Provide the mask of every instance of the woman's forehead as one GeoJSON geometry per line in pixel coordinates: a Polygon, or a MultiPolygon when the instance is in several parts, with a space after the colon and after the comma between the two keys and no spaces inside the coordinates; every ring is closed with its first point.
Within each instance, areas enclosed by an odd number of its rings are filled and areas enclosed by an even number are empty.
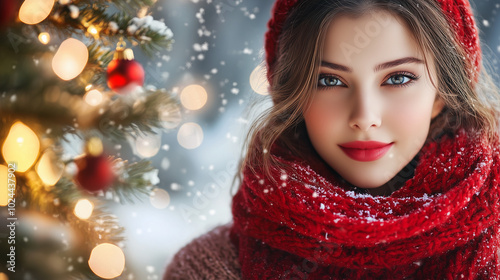
{"type": "Polygon", "coordinates": [[[424,60],[424,56],[418,43],[414,36],[407,27],[404,21],[398,17],[388,12],[380,10],[366,13],[360,16],[354,16],[345,14],[337,16],[330,22],[326,31],[322,51],[322,59],[328,62],[332,62],[348,66],[351,65],[361,64],[365,66],[373,65],[374,66],[384,62],[407,57],[413,57],[419,59],[424,60]]]}

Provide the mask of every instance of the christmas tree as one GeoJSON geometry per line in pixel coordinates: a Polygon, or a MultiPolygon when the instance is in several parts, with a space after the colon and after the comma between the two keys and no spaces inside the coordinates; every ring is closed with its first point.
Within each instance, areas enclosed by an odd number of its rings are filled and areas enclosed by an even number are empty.
{"type": "Polygon", "coordinates": [[[135,138],[170,127],[180,118],[177,102],[166,90],[144,86],[145,72],[141,64],[134,60],[132,48],[152,56],[169,49],[173,41],[173,34],[165,24],[148,15],[155,0],[25,0],[1,0],[0,5],[0,134],[0,208],[5,226],[0,231],[0,246],[1,258],[0,279],[125,279],[126,261],[121,248],[124,244],[123,229],[115,217],[106,211],[106,201],[132,202],[154,191],[154,168],[149,161],[130,162],[114,155],[112,147],[119,146],[128,139],[135,138]],[[79,150],[79,156],[72,156],[68,149],[79,150]]]}

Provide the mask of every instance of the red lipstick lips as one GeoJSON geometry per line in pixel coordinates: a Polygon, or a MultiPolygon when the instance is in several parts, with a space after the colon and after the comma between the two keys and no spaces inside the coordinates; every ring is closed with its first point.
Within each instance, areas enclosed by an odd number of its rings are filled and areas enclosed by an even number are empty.
{"type": "Polygon", "coordinates": [[[353,141],[355,142],[350,142],[338,145],[343,151],[346,155],[355,160],[365,162],[374,161],[384,156],[391,147],[392,147],[393,143],[386,143],[374,141],[353,141]]]}

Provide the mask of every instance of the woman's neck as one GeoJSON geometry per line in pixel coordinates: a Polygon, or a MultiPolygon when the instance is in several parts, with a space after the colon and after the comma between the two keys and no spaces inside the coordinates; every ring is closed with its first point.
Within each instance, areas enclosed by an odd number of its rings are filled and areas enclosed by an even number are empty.
{"type": "Polygon", "coordinates": [[[418,161],[417,157],[415,157],[394,177],[382,186],[375,188],[365,189],[354,187],[357,192],[369,194],[373,196],[390,196],[394,192],[401,188],[406,182],[414,176],[415,169],[417,165],[418,161]]]}

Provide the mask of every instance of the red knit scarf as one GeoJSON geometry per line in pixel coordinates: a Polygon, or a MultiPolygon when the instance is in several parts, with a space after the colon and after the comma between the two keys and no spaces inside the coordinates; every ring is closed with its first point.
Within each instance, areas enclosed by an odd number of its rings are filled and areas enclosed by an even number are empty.
{"type": "Polygon", "coordinates": [[[293,171],[285,172],[277,167],[270,170],[277,183],[273,183],[263,175],[262,170],[257,175],[245,169],[243,184],[233,200],[234,225],[231,234],[231,240],[238,246],[243,279],[500,279],[500,267],[498,253],[500,233],[500,188],[500,159],[498,145],[490,145],[483,136],[468,137],[463,131],[453,137],[444,136],[439,141],[426,144],[421,150],[414,176],[405,183],[403,187],[386,197],[357,194],[332,176],[324,173],[319,160],[314,161],[298,158],[280,149],[273,149],[272,156],[280,162],[292,167],[293,171]]]}

